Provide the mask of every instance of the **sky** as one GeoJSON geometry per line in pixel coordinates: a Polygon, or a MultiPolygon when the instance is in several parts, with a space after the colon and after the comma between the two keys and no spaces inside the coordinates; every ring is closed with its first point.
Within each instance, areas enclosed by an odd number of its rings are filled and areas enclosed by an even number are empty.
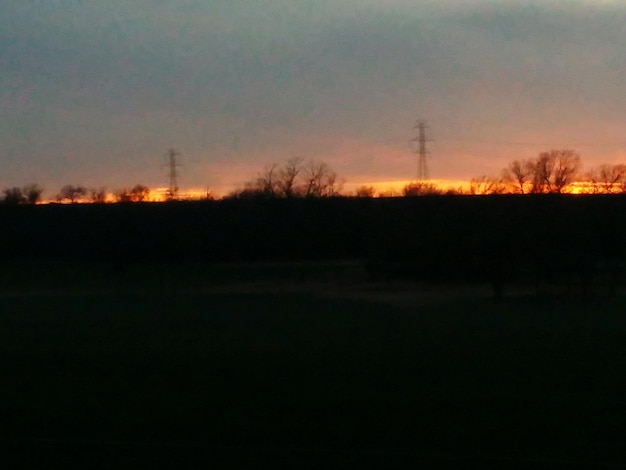
{"type": "Polygon", "coordinates": [[[326,162],[351,186],[379,181],[410,180],[417,175],[417,159],[409,142],[416,134],[413,128],[417,119],[428,120],[428,165],[431,178],[457,180],[499,173],[510,161],[555,148],[576,149],[586,167],[626,161],[626,1],[569,0],[0,0],[0,188],[37,183],[52,195],[65,183],[113,189],[143,184],[153,188],[167,186],[166,151],[172,147],[180,153],[180,188],[209,188],[219,194],[241,186],[269,165],[295,157],[326,162]]]}

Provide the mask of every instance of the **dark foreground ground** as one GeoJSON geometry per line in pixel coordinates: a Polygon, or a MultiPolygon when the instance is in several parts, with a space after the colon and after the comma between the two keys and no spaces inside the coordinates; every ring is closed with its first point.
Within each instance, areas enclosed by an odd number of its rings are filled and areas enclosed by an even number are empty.
{"type": "Polygon", "coordinates": [[[2,458],[19,466],[34,465],[48,467],[77,463],[89,468],[132,468],[162,464],[193,467],[234,466],[293,468],[334,463],[349,468],[365,464],[434,468],[626,468],[626,385],[626,302],[623,298],[582,302],[555,297],[515,296],[498,303],[480,295],[464,298],[444,295],[436,302],[393,302],[407,293],[383,286],[372,296],[367,284],[338,287],[335,282],[302,288],[277,281],[244,288],[236,283],[200,288],[201,283],[169,289],[150,282],[78,283],[46,290],[41,285],[22,289],[10,284],[0,296],[0,348],[2,373],[0,393],[0,442],[2,458]]]}

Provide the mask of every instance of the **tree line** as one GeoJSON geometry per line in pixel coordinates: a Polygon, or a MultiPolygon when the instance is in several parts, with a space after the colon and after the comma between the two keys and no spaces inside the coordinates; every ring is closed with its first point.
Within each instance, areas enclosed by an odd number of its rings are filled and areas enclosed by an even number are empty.
{"type": "Polygon", "coordinates": [[[501,172],[499,177],[482,176],[471,180],[469,190],[470,194],[541,194],[574,192],[589,194],[610,194],[626,192],[626,165],[621,163],[615,164],[604,164],[586,171],[582,171],[582,160],[578,153],[570,149],[561,149],[541,152],[537,157],[511,161],[501,172]]]}
{"type": "Polygon", "coordinates": [[[253,179],[247,182],[243,188],[232,191],[226,198],[279,198],[345,196],[366,198],[379,197],[406,197],[440,195],[536,194],[569,193],[604,194],[626,193],[626,164],[604,164],[583,173],[581,156],[572,149],[554,149],[549,151],[541,152],[536,158],[516,159],[503,168],[499,177],[484,175],[470,179],[467,189],[463,187],[443,189],[430,181],[414,181],[407,184],[399,191],[391,190],[378,191],[371,185],[361,185],[350,193],[342,193],[343,181],[326,163],[311,161],[305,162],[300,158],[291,159],[283,164],[273,164],[268,166],[253,179]]]}
{"type": "Polygon", "coordinates": [[[299,157],[288,159],[283,165],[275,163],[268,166],[252,180],[247,182],[242,189],[235,189],[226,198],[250,198],[255,197],[278,198],[313,197],[327,197],[340,195],[343,182],[338,177],[336,172],[326,163],[313,160],[306,161],[299,157]]]}
{"type": "MultiPolygon", "coordinates": [[[[275,198],[311,198],[344,196],[365,198],[380,197],[443,195],[537,194],[564,193],[609,194],[626,193],[626,164],[604,164],[583,172],[580,154],[570,149],[554,149],[540,153],[536,158],[516,159],[503,168],[499,176],[483,176],[472,178],[467,188],[443,189],[428,181],[414,181],[406,185],[399,191],[378,191],[371,185],[361,185],[350,193],[343,192],[344,178],[340,177],[327,163],[298,157],[292,158],[281,164],[275,163],[267,166],[241,188],[235,189],[223,198],[228,199],[275,198]]],[[[64,185],[52,200],[60,203],[91,202],[95,203],[114,202],[143,202],[149,200],[151,192],[147,186],[138,184],[130,188],[124,188],[110,193],[104,188],[89,188],[79,185],[64,185]]],[[[35,204],[42,201],[43,189],[38,185],[33,184],[22,187],[4,188],[0,201],[6,204],[35,204]]]]}
{"type": "MultiPolygon", "coordinates": [[[[125,188],[118,190],[111,194],[107,192],[106,188],[89,188],[79,185],[64,185],[54,197],[54,201],[61,203],[75,203],[80,202],[103,203],[111,201],[118,202],[139,202],[148,201],[150,194],[150,189],[144,185],[138,184],[129,189],[125,188]]],[[[11,205],[26,204],[36,204],[42,201],[43,188],[36,184],[32,184],[22,187],[15,187],[5,188],[2,192],[1,202],[11,205]]]]}

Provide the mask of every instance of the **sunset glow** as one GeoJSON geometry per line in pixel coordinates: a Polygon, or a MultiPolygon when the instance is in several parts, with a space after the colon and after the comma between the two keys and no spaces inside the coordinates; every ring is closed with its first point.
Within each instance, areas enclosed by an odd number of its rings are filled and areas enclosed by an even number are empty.
{"type": "MultiPolygon", "coordinates": [[[[0,0],[3,56],[0,132],[2,139],[0,188],[36,183],[45,189],[44,199],[52,199],[64,183],[105,188],[111,192],[140,183],[154,189],[167,186],[166,151],[173,146],[180,153],[179,186],[192,198],[209,190],[219,197],[244,184],[265,166],[297,156],[327,162],[345,181],[346,192],[367,184],[382,192],[396,192],[417,175],[413,125],[418,118],[428,122],[426,147],[430,177],[445,190],[462,188],[477,175],[497,175],[509,161],[532,157],[547,149],[571,148],[579,152],[588,167],[626,161],[623,110],[626,106],[626,63],[618,59],[625,56],[626,3],[573,0],[565,6],[555,1],[509,2],[505,1],[369,2],[319,0],[299,3],[278,0],[268,5],[253,2],[165,1],[150,6],[113,0],[104,8],[97,2],[54,1],[37,4],[0,0]]],[[[150,198],[163,199],[159,189],[150,198]]]]}

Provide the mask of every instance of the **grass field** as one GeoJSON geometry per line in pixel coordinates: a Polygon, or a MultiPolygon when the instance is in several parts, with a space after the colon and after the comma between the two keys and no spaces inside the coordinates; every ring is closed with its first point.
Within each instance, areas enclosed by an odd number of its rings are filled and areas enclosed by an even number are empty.
{"type": "Polygon", "coordinates": [[[626,302],[622,299],[589,303],[523,296],[496,303],[487,298],[444,296],[436,302],[393,302],[394,290],[378,286],[378,296],[367,296],[367,285],[342,291],[336,285],[295,290],[277,282],[244,289],[236,284],[190,289],[115,289],[112,284],[102,288],[8,289],[0,297],[0,349],[3,362],[0,436],[4,453],[25,462],[73,459],[115,467],[145,463],[267,463],[282,467],[332,461],[350,466],[368,463],[493,468],[585,468],[598,464],[626,464],[623,437],[626,433],[626,389],[623,376],[626,363],[626,302]]]}

